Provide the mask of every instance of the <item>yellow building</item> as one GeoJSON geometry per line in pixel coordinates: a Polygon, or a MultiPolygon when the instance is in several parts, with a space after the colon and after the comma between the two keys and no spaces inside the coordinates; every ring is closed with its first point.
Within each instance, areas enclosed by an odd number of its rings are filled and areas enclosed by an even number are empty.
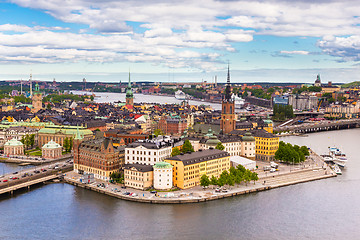
{"type": "MultiPolygon", "coordinates": [[[[275,153],[277,150],[279,146],[279,137],[271,133],[270,133],[264,129],[257,129],[256,130],[252,130],[248,131],[252,134],[255,139],[256,153],[255,160],[272,161],[274,160],[275,153]]],[[[247,131],[241,131],[235,130],[230,134],[235,135],[244,136],[247,131]]]]}
{"type": "Polygon", "coordinates": [[[219,177],[222,172],[230,169],[230,157],[228,152],[215,149],[209,149],[196,152],[179,155],[163,160],[169,163],[173,166],[173,185],[181,189],[185,189],[193,187],[199,185],[201,176],[205,174],[210,178],[213,176],[219,177]]]}

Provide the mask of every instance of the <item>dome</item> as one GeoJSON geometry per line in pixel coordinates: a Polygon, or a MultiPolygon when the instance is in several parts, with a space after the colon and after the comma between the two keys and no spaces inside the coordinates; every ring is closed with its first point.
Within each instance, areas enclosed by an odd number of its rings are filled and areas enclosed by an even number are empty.
{"type": "Polygon", "coordinates": [[[22,143],[14,138],[10,140],[3,145],[7,146],[23,146],[23,143],[22,143]]]}
{"type": "Polygon", "coordinates": [[[171,168],[173,167],[170,163],[166,162],[158,162],[152,167],[155,168],[160,168],[164,169],[167,168],[171,168]]]}
{"type": "Polygon", "coordinates": [[[212,135],[206,142],[206,145],[215,146],[220,142],[222,141],[218,140],[216,136],[212,135]]]}
{"type": "Polygon", "coordinates": [[[43,145],[43,148],[50,149],[60,148],[62,146],[52,140],[46,144],[43,145]]]}
{"type": "Polygon", "coordinates": [[[242,141],[248,141],[246,142],[255,141],[255,139],[250,132],[249,132],[245,133],[246,134],[242,137],[242,141]]]}

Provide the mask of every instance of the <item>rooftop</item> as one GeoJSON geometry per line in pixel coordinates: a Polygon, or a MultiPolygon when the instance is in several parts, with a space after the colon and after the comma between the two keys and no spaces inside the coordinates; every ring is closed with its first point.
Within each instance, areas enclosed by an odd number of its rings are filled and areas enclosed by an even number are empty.
{"type": "Polygon", "coordinates": [[[173,157],[167,158],[169,160],[182,161],[184,165],[189,165],[202,162],[211,160],[225,157],[230,156],[228,152],[216,149],[210,149],[206,150],[203,150],[195,152],[183,154],[184,155],[178,155],[173,157]]]}

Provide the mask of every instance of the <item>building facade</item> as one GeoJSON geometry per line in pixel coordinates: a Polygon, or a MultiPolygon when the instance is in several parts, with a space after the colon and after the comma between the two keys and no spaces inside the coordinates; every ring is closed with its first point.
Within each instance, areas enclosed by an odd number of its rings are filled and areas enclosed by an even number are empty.
{"type": "Polygon", "coordinates": [[[110,176],[112,173],[120,171],[123,166],[121,165],[123,161],[121,158],[121,150],[113,146],[113,141],[109,138],[97,138],[90,140],[85,140],[84,142],[80,135],[81,134],[77,134],[74,140],[73,150],[74,154],[74,171],[81,174],[86,172],[87,173],[93,173],[95,178],[106,180],[110,180],[110,176]]]}
{"type": "Polygon", "coordinates": [[[170,163],[173,167],[173,186],[183,189],[194,187],[200,184],[200,180],[201,176],[205,174],[210,178],[213,176],[219,177],[222,172],[230,169],[230,157],[227,152],[215,149],[209,149],[207,150],[201,150],[197,152],[189,153],[172,157],[165,159],[165,163],[166,162],[170,163]]]}
{"type": "Polygon", "coordinates": [[[173,166],[170,164],[166,162],[157,162],[153,167],[154,182],[153,185],[155,189],[162,190],[168,190],[172,188],[173,184],[173,166]]]}
{"type": "Polygon", "coordinates": [[[125,164],[124,169],[124,182],[125,186],[137,189],[144,190],[152,187],[153,183],[153,167],[149,165],[137,164],[125,164]]]}
{"type": "Polygon", "coordinates": [[[63,146],[64,140],[66,138],[70,138],[74,139],[78,129],[80,134],[84,140],[89,140],[93,138],[93,133],[91,130],[87,129],[84,127],[68,126],[62,125],[54,125],[52,126],[47,126],[43,128],[38,131],[38,146],[41,147],[45,144],[52,140],[53,141],[63,146]]]}
{"type": "Polygon", "coordinates": [[[7,155],[24,155],[24,145],[19,141],[15,139],[12,139],[8,141],[4,144],[4,154],[7,155]]]}
{"type": "Polygon", "coordinates": [[[145,140],[146,141],[140,141],[132,143],[126,146],[125,151],[125,164],[135,164],[154,165],[155,163],[163,161],[166,158],[170,156],[172,149],[172,145],[170,142],[145,140]]]}
{"type": "Polygon", "coordinates": [[[62,155],[62,146],[59,144],[51,140],[51,141],[46,144],[42,147],[42,157],[48,159],[56,159],[61,157],[62,155]]]}

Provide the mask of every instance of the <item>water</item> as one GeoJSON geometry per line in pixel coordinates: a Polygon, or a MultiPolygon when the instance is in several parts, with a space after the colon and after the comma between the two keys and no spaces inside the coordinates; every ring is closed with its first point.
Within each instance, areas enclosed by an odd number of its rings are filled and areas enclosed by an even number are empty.
{"type": "Polygon", "coordinates": [[[360,196],[359,192],[360,180],[360,158],[358,152],[360,136],[360,129],[346,130],[311,134],[307,137],[287,137],[282,139],[302,146],[306,144],[321,154],[327,152],[327,147],[336,144],[346,152],[349,158],[347,169],[343,171],[343,175],[339,177],[305,183],[237,197],[197,204],[175,205],[156,205],[128,202],[65,184],[51,184],[17,194],[13,198],[5,197],[0,198],[0,239],[186,239],[360,239],[360,196]]]}
{"type": "Polygon", "coordinates": [[[18,164],[8,163],[1,163],[0,161],[0,175],[2,175],[8,173],[17,172],[15,171],[20,172],[25,169],[28,168],[33,167],[32,165],[20,166],[18,164]]]}
{"type": "MultiPolygon", "coordinates": [[[[134,94],[134,102],[137,103],[145,103],[143,102],[149,103],[172,104],[181,104],[183,100],[179,100],[174,97],[168,96],[151,95],[139,94],[134,94]]],[[[115,93],[99,92],[95,92],[93,93],[97,96],[94,100],[99,103],[109,103],[119,101],[125,102],[126,94],[124,93],[115,93]]],[[[189,100],[189,104],[192,105],[207,105],[211,106],[214,110],[220,110],[221,108],[221,104],[217,103],[202,102],[200,101],[189,100]]],[[[79,91],[72,91],[72,93],[77,94],[92,94],[91,92],[79,91]]]]}

